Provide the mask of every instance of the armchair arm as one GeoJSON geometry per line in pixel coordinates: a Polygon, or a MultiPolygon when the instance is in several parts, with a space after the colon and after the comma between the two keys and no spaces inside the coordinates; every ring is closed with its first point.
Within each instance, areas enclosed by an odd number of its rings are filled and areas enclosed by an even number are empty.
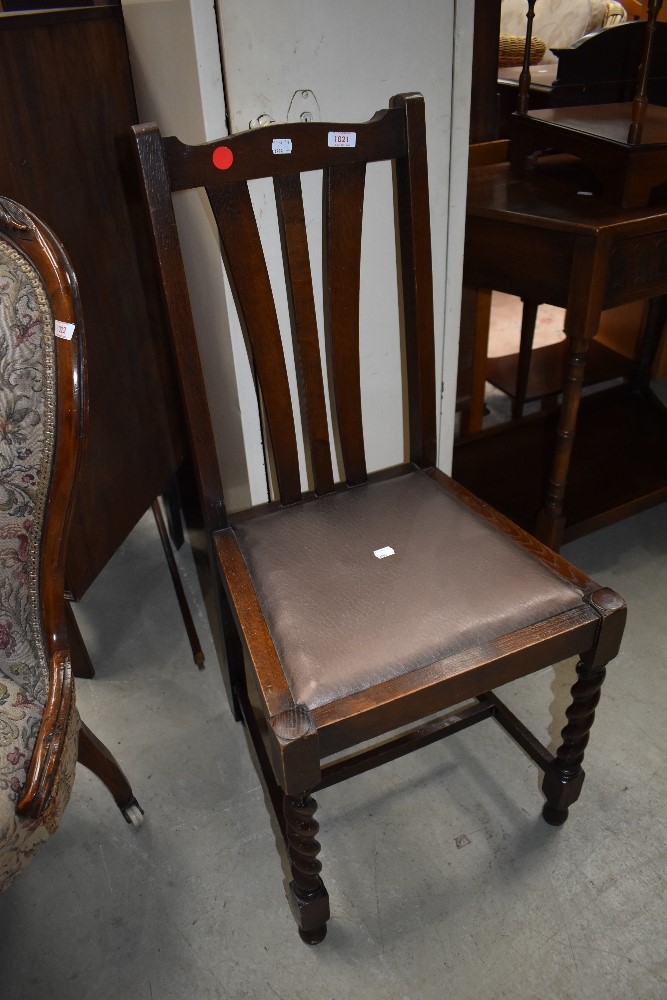
{"type": "Polygon", "coordinates": [[[35,819],[41,816],[49,802],[57,775],[65,738],[75,704],[71,665],[68,650],[61,650],[52,655],[50,669],[50,682],[48,698],[35,745],[22,796],[16,806],[17,814],[35,819]]]}

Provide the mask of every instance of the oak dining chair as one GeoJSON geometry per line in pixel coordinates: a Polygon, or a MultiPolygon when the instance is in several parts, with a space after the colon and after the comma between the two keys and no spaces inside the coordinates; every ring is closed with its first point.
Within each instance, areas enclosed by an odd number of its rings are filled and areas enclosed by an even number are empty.
{"type": "Polygon", "coordinates": [[[247,725],[287,850],[291,872],[288,895],[301,937],[313,945],[325,937],[330,904],[322,876],[314,793],[476,723],[493,717],[544,772],[544,819],[555,825],[563,823],[583,784],[582,762],[607,662],[617,654],[625,620],[624,602],[470,494],[436,467],[436,383],[430,222],[424,99],[417,93],[397,96],[368,122],[275,124],[194,147],[162,135],[156,123],[133,128],[184,400],[217,583],[226,657],[223,670],[234,715],[247,725]],[[273,497],[251,509],[227,514],[172,198],[189,188],[205,190],[217,226],[222,255],[258,384],[257,400],[266,437],[273,497]],[[366,167],[382,160],[392,164],[395,196],[387,198],[386,217],[396,228],[398,286],[377,285],[374,296],[399,295],[406,397],[383,400],[384,413],[403,411],[408,431],[406,460],[392,467],[369,472],[360,368],[360,270],[366,167]],[[493,689],[574,655],[579,657],[571,704],[556,753],[546,750],[502,702],[493,689]],[[272,178],[292,330],[281,329],[249,185],[259,178],[272,178]],[[322,172],[323,271],[311,265],[301,175],[322,172]],[[291,394],[285,354],[293,354],[299,393],[291,394]],[[299,463],[298,438],[305,441],[306,462],[299,463]]]}

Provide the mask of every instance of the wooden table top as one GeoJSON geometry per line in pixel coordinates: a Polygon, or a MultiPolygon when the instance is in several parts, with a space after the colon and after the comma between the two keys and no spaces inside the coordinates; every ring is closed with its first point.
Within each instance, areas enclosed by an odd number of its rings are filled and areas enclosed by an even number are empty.
{"type": "Polygon", "coordinates": [[[667,204],[635,208],[621,208],[595,195],[595,180],[576,158],[563,155],[543,158],[523,178],[513,172],[508,162],[470,168],[467,201],[467,217],[493,219],[516,223],[528,223],[533,227],[551,229],[583,235],[596,235],[611,228],[618,229],[622,235],[658,231],[667,225],[667,204]]]}
{"type": "MultiPolygon", "coordinates": [[[[628,146],[628,133],[632,119],[632,102],[614,103],[552,108],[530,111],[526,117],[531,120],[547,124],[554,128],[572,130],[616,144],[622,147],[628,146]]],[[[633,151],[641,151],[667,147],[667,108],[650,103],[646,109],[640,140],[630,147],[633,151]]]]}

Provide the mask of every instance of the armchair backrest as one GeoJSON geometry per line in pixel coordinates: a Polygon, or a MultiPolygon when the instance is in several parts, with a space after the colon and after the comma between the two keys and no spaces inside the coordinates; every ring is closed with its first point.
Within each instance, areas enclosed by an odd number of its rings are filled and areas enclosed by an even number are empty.
{"type": "Polygon", "coordinates": [[[0,667],[36,700],[45,705],[49,697],[51,660],[68,649],[64,617],[64,546],[82,426],[82,410],[80,368],[81,326],[75,277],[56,237],[32,214],[12,200],[0,196],[0,667]]]}

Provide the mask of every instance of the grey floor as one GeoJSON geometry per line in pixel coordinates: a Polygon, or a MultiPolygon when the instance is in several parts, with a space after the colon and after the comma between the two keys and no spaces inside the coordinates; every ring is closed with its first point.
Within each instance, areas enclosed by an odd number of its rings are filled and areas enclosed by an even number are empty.
{"type": "MultiPolygon", "coordinates": [[[[587,755],[584,793],[563,829],[550,828],[540,819],[541,795],[533,766],[492,722],[320,794],[322,861],[333,907],[328,938],[311,949],[298,939],[284,896],[283,869],[243,730],[229,715],[192,564],[186,554],[179,556],[207,655],[207,669],[199,674],[193,665],[151,517],[142,521],[80,604],[77,614],[98,672],[95,680],[77,683],[82,717],[119,756],[147,813],[139,831],[125,825],[104,788],[81,767],[63,825],[0,903],[0,996],[5,1000],[127,1000],[374,998],[386,1000],[508,998],[515,1000],[663,1000],[667,995],[665,875],[665,695],[667,620],[667,508],[663,505],[566,546],[566,556],[627,598],[630,612],[624,647],[609,671],[587,755]]],[[[574,665],[567,662],[505,689],[510,704],[553,746],[560,726],[574,665]]]]}

